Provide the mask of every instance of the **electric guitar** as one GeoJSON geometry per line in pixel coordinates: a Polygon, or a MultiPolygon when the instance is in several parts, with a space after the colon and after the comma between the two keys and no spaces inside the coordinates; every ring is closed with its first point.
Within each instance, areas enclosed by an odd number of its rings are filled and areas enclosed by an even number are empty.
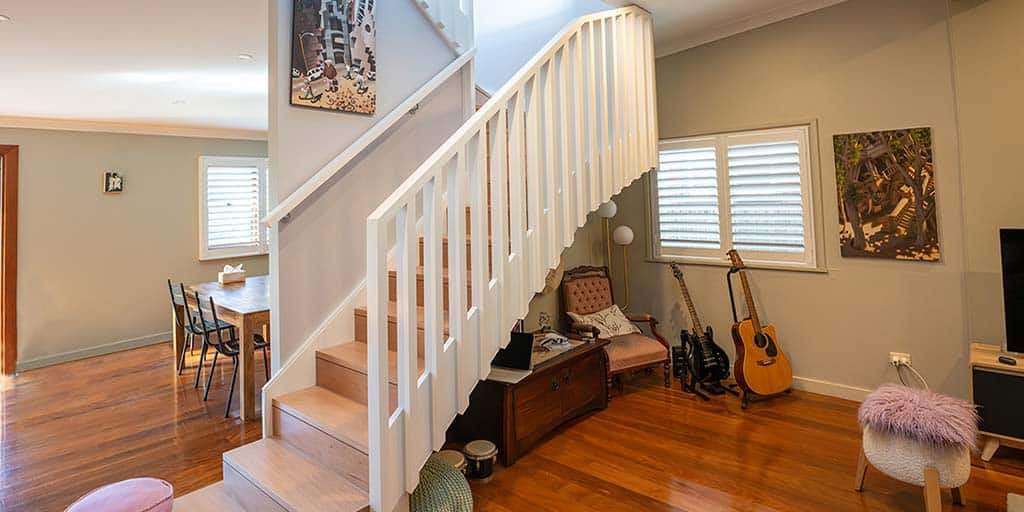
{"type": "Polygon", "coordinates": [[[683,273],[677,264],[671,262],[670,266],[674,276],[677,280],[691,319],[691,332],[684,330],[680,333],[682,345],[688,360],[689,371],[693,374],[694,380],[690,385],[698,383],[712,385],[713,393],[720,394],[718,383],[728,377],[730,372],[728,356],[722,348],[715,344],[711,325],[703,329],[684,279],[683,273]]]}
{"type": "Polygon", "coordinates": [[[749,317],[733,325],[732,336],[735,344],[737,357],[734,372],[737,382],[744,391],[762,395],[770,395],[780,393],[789,389],[792,383],[792,370],[789,360],[779,347],[775,329],[772,325],[761,325],[749,286],[744,263],[735,249],[728,252],[734,270],[739,274],[747,306],[749,317]]]}

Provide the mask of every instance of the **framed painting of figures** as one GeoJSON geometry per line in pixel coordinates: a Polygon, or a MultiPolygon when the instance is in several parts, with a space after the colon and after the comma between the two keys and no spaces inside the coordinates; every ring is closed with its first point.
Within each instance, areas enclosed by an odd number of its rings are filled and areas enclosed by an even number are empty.
{"type": "Polygon", "coordinates": [[[907,129],[835,135],[833,138],[838,196],[841,253],[843,257],[870,257],[922,261],[938,261],[941,257],[938,235],[935,176],[930,128],[907,129]]]}
{"type": "Polygon", "coordinates": [[[294,0],[293,19],[290,103],[294,105],[365,114],[374,114],[376,110],[375,0],[294,0]]]}

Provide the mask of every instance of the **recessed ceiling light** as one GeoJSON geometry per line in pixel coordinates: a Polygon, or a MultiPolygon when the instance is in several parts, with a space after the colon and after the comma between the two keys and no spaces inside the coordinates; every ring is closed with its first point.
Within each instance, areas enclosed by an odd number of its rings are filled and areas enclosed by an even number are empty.
{"type": "Polygon", "coordinates": [[[187,103],[186,100],[182,99],[176,99],[178,100],[173,100],[172,103],[174,105],[182,105],[187,103]]]}
{"type": "Polygon", "coordinates": [[[238,60],[250,62],[255,60],[255,58],[252,54],[246,53],[239,53],[237,56],[238,60]]]}
{"type": "Polygon", "coordinates": [[[12,18],[10,16],[2,14],[0,14],[0,22],[8,22],[12,21],[12,18]]]}

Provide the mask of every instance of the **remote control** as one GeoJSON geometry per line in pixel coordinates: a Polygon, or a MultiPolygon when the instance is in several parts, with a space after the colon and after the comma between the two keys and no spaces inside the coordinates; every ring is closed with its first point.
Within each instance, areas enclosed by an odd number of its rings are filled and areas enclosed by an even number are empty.
{"type": "Polygon", "coordinates": [[[999,356],[998,359],[999,362],[1008,365],[1016,366],[1017,363],[1015,359],[1009,356],[999,356]]]}

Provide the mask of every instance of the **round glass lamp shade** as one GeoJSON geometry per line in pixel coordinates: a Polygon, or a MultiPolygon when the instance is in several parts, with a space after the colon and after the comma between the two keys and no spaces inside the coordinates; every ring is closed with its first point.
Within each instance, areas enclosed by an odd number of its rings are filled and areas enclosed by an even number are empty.
{"type": "Polygon", "coordinates": [[[627,226],[618,226],[613,232],[612,238],[615,244],[622,246],[628,246],[633,242],[634,238],[633,230],[627,226]]]}
{"type": "Polygon", "coordinates": [[[615,202],[611,200],[601,205],[598,210],[598,215],[602,218],[611,218],[615,216],[617,212],[617,206],[615,202]]]}

